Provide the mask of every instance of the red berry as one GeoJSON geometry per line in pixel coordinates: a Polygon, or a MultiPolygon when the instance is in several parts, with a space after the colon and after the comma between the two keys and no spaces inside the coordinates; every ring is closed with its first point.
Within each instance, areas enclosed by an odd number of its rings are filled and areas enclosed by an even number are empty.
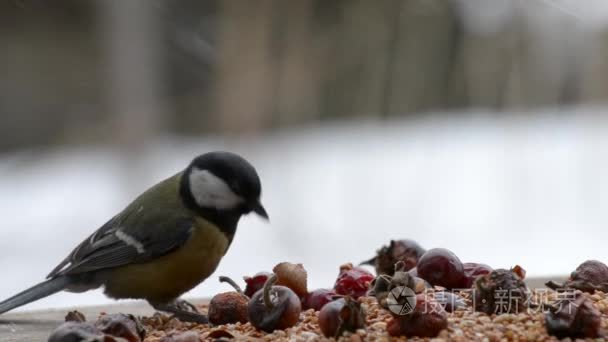
{"type": "Polygon", "coordinates": [[[317,311],[321,310],[324,305],[330,302],[334,301],[335,296],[337,295],[335,291],[331,289],[318,289],[309,293],[304,297],[302,301],[302,305],[304,310],[313,309],[317,311]]]}
{"type": "Polygon", "coordinates": [[[246,296],[251,297],[259,290],[263,288],[264,285],[270,276],[272,276],[272,273],[266,272],[260,272],[251,277],[245,276],[243,278],[246,283],[246,287],[244,293],[246,296]]]}
{"type": "Polygon", "coordinates": [[[473,285],[478,276],[488,274],[494,270],[491,267],[485,264],[479,263],[464,263],[463,266],[464,272],[466,279],[464,287],[469,288],[473,285]]]}
{"type": "Polygon", "coordinates": [[[419,276],[427,281],[432,285],[436,285],[444,287],[448,289],[461,288],[466,286],[466,280],[463,265],[457,256],[452,252],[443,248],[434,248],[423,254],[418,263],[417,270],[419,276]]]}
{"type": "Polygon", "coordinates": [[[355,267],[350,263],[340,266],[340,272],[334,285],[334,289],[337,294],[350,296],[356,299],[366,294],[369,288],[369,285],[375,277],[368,271],[360,267],[355,267]]]}

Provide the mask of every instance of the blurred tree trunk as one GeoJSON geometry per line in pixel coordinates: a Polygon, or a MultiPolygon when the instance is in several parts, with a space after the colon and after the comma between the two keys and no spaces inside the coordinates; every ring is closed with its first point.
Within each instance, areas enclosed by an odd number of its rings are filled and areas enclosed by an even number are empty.
{"type": "Polygon", "coordinates": [[[163,83],[163,59],[158,38],[162,32],[156,11],[148,0],[132,0],[128,1],[99,1],[100,11],[99,22],[106,55],[105,91],[107,95],[107,107],[113,118],[112,135],[107,138],[112,142],[118,144],[121,150],[131,152],[134,156],[142,149],[150,138],[158,135],[162,130],[168,117],[165,108],[163,83]]]}
{"type": "Polygon", "coordinates": [[[448,80],[452,71],[455,52],[455,41],[456,35],[455,16],[450,0],[407,0],[400,2],[399,6],[393,9],[399,17],[394,31],[397,36],[394,48],[391,52],[391,62],[389,67],[390,85],[387,90],[388,97],[387,109],[388,115],[397,115],[445,108],[447,103],[448,87],[448,80]]]}
{"type": "Polygon", "coordinates": [[[274,110],[274,99],[276,92],[276,71],[274,67],[275,62],[272,53],[274,21],[278,0],[264,0],[248,2],[244,1],[228,0],[220,3],[221,7],[220,11],[222,18],[219,26],[218,43],[218,59],[216,83],[214,93],[216,97],[215,119],[217,130],[227,132],[250,133],[258,131],[266,127],[271,123],[274,110]]]}

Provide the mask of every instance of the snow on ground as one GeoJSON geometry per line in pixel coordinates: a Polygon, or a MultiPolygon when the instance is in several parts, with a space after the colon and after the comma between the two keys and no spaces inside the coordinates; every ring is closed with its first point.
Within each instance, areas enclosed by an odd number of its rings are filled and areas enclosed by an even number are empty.
{"type": "MultiPolygon", "coordinates": [[[[377,122],[335,123],[280,132],[253,140],[164,138],[153,141],[137,156],[125,156],[108,147],[85,146],[44,151],[28,151],[0,156],[0,265],[3,275],[0,285],[0,297],[7,297],[39,281],[83,239],[150,185],[182,169],[195,155],[214,149],[229,149],[243,154],[256,166],[263,181],[263,200],[271,216],[270,225],[251,215],[242,220],[234,243],[214,275],[186,296],[208,296],[230,288],[217,282],[217,275],[227,275],[240,280],[241,276],[271,269],[278,261],[302,262],[309,271],[311,287],[331,287],[340,263],[365,260],[391,238],[414,238],[426,247],[448,247],[465,261],[481,261],[498,268],[521,264],[532,275],[566,274],[587,257],[608,260],[606,249],[608,213],[608,157],[608,123],[600,109],[573,108],[569,110],[547,111],[534,117],[480,112],[462,116],[438,114],[419,119],[377,122]]],[[[106,303],[110,301],[98,291],[82,294],[61,293],[29,305],[25,309],[106,303]]]]}

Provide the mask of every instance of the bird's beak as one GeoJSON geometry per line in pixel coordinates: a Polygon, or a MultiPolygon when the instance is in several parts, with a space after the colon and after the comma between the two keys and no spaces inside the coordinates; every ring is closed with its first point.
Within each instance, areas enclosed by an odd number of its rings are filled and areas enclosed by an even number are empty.
{"type": "Polygon", "coordinates": [[[269,220],[269,217],[265,209],[258,199],[251,206],[251,210],[261,217],[267,220],[269,220]]]}

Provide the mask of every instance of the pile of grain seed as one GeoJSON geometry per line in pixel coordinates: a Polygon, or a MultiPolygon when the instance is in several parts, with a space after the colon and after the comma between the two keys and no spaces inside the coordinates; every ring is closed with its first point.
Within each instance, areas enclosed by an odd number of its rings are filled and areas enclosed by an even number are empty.
{"type": "MultiPolygon", "coordinates": [[[[448,314],[449,328],[444,330],[435,339],[409,338],[391,338],[386,331],[387,322],[391,319],[390,313],[379,306],[374,297],[363,297],[359,299],[367,312],[366,330],[361,329],[352,335],[348,333],[338,340],[343,341],[462,341],[558,341],[556,337],[549,336],[545,330],[543,313],[538,310],[532,310],[526,313],[493,315],[476,312],[469,308],[448,314]]],[[[146,342],[171,342],[176,337],[182,335],[183,341],[196,341],[197,334],[201,340],[230,339],[253,341],[331,341],[321,334],[317,320],[317,313],[312,310],[302,311],[300,322],[294,327],[281,331],[266,333],[257,330],[250,324],[232,324],[213,327],[181,322],[160,314],[144,318],[142,322],[148,330],[146,342]],[[190,339],[185,339],[184,332],[189,332],[190,339]]],[[[587,294],[602,314],[602,328],[608,328],[608,296],[601,291],[591,295],[587,294]]],[[[549,301],[556,300],[556,293],[551,290],[540,290],[532,294],[537,298],[543,296],[549,301]]],[[[203,306],[200,311],[205,312],[207,308],[203,306]]],[[[601,339],[587,339],[591,341],[601,341],[601,339]]]]}

